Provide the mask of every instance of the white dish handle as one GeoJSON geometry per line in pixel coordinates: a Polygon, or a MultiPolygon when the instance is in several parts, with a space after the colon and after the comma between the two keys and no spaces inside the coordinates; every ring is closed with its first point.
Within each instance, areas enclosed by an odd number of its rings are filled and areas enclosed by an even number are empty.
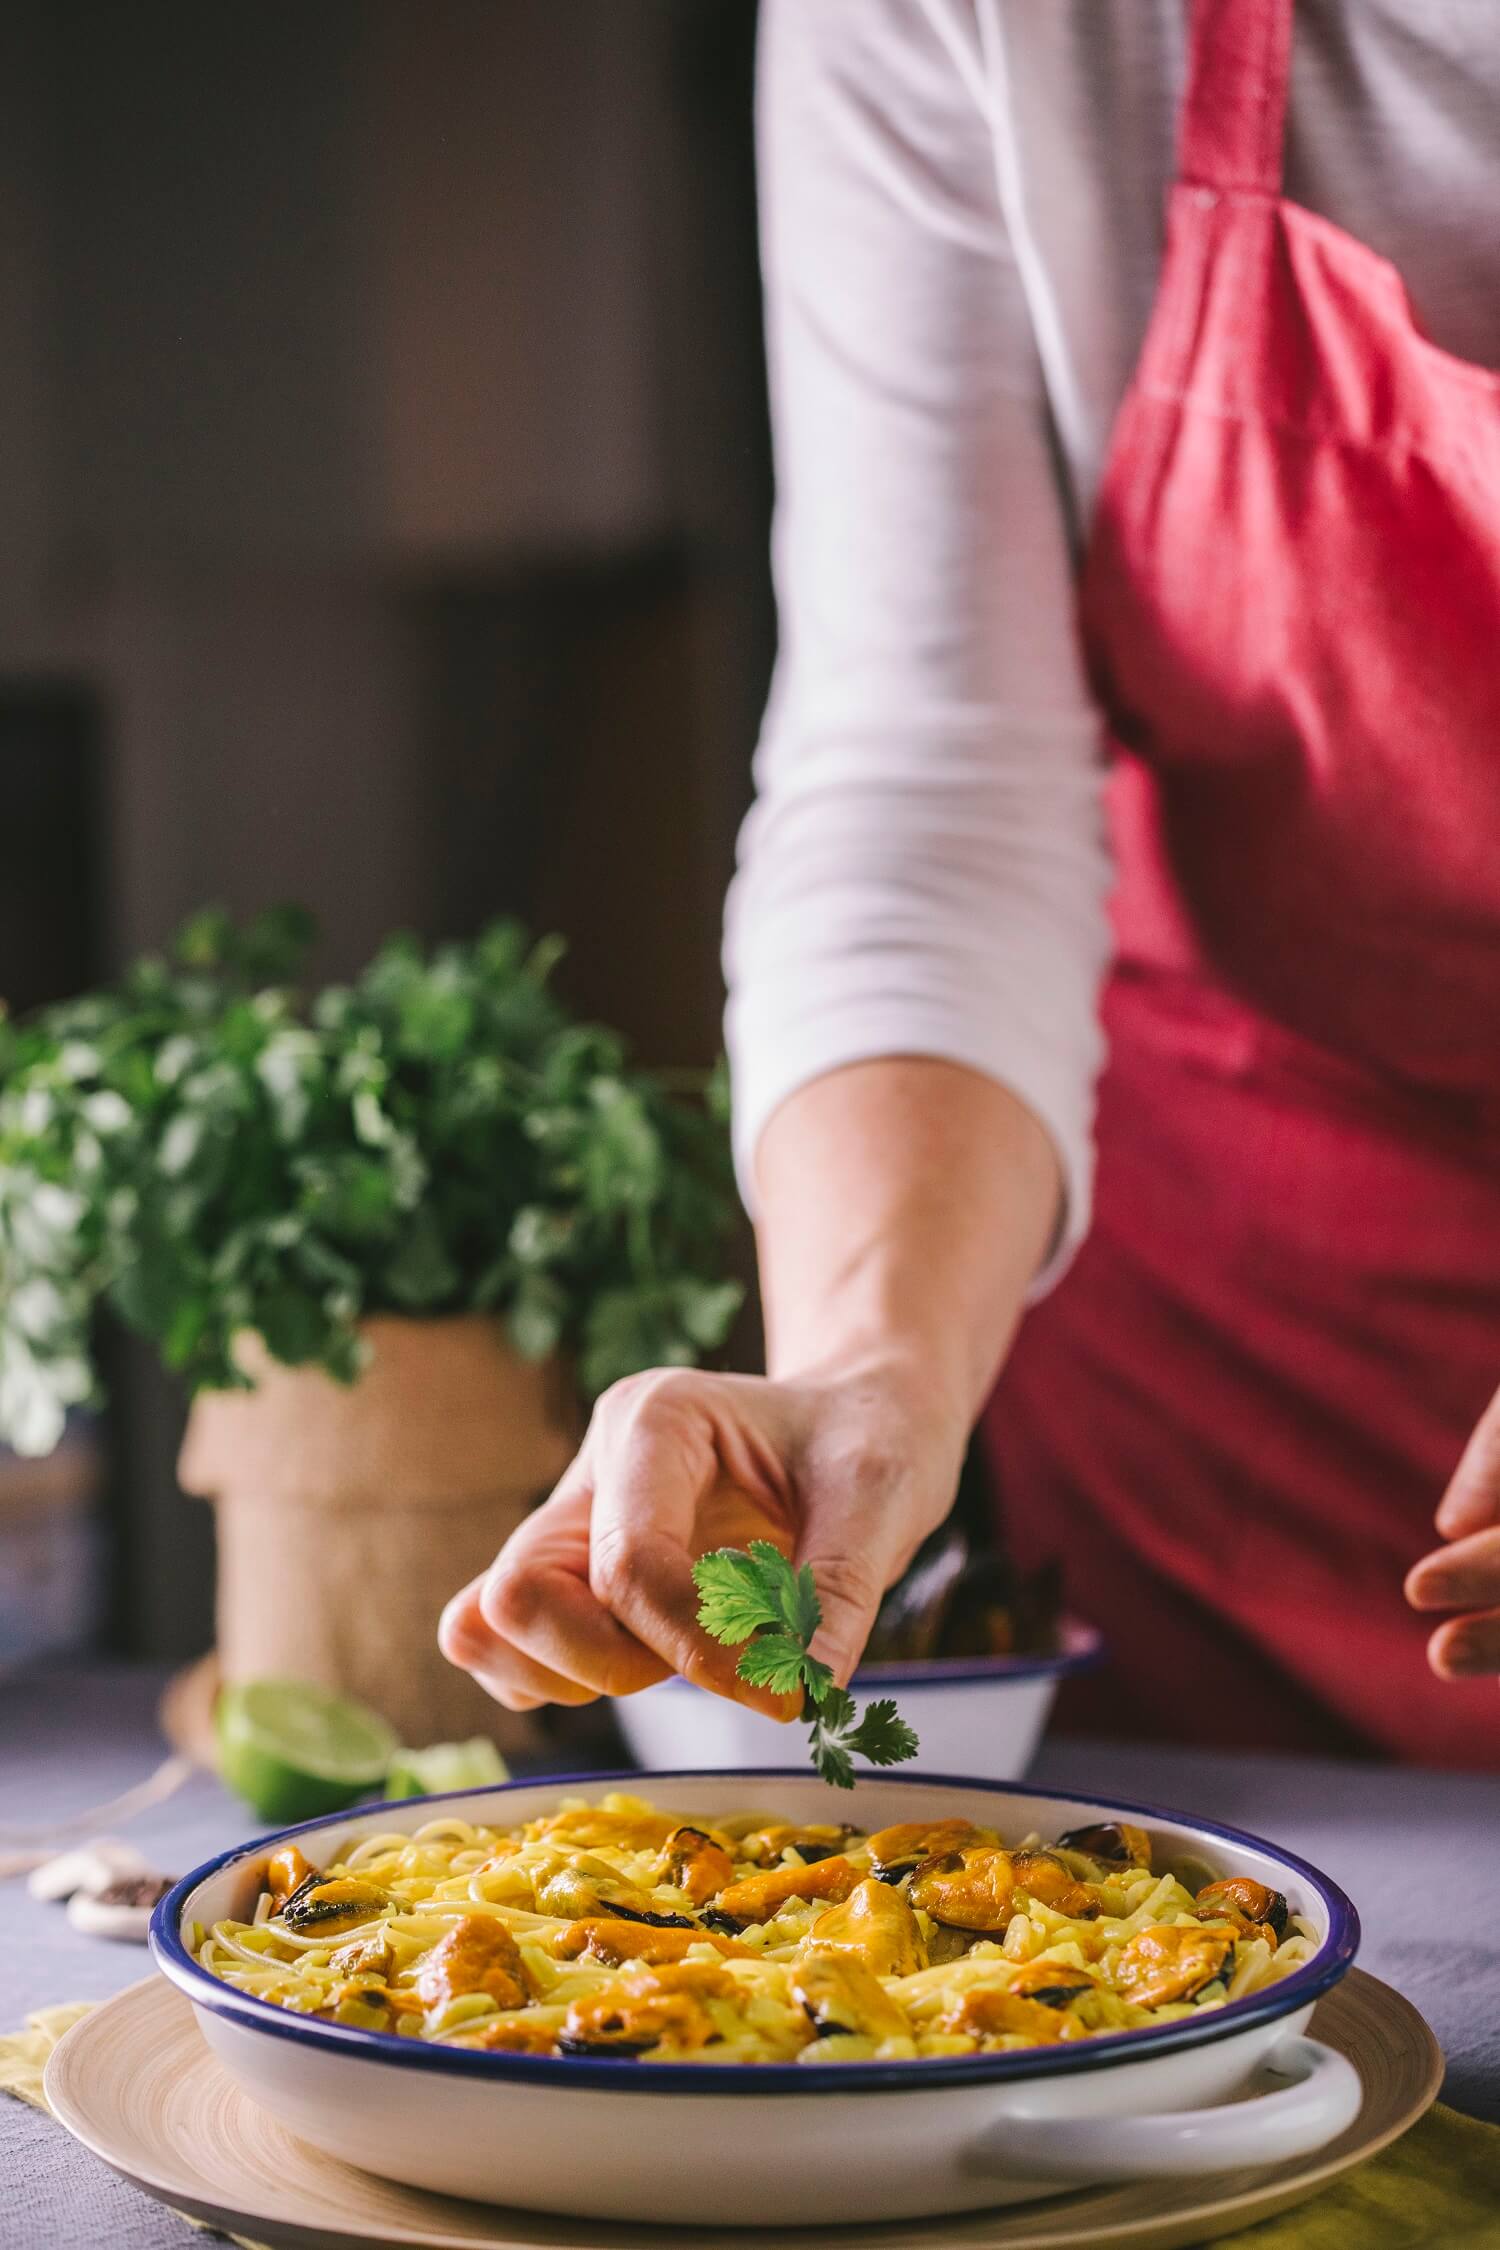
{"type": "Polygon", "coordinates": [[[1004,2116],[965,2148],[965,2169],[1077,2185],[1132,2179],[1189,2177],[1281,2162],[1318,2150],[1352,2124],[1362,2106],[1363,2088],[1357,2071],[1341,2053],[1305,2035],[1288,2034],[1265,2057],[1263,2069],[1294,2082],[1284,2090],[1216,2107],[1170,2113],[1062,2118],[1019,2109],[1004,2116]]]}

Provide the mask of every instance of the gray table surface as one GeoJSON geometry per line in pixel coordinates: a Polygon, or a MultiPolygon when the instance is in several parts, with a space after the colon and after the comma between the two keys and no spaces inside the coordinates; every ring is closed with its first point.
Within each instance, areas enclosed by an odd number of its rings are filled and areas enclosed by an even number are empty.
{"type": "MultiPolygon", "coordinates": [[[[1046,1745],[1033,1772],[1038,1785],[1178,1807],[1270,1836],[1324,1869],[1353,1894],[1365,1924],[1361,1963],[1405,1993],[1432,2022],[1449,2060],[1445,2099],[1462,2109],[1500,2123],[1500,1784],[1497,1780],[1359,1765],[1059,1740],[1046,1745]]],[[[103,1799],[143,1776],[161,1752],[153,1718],[162,1675],[123,1667],[39,1671],[0,1684],[0,1826],[43,1823],[103,1799]]],[[[11,2250],[186,2250],[206,2237],[122,2182],[41,2115],[0,2095],[0,2243],[11,2250]]],[[[0,2028],[17,2027],[29,2010],[57,2001],[103,1998],[148,1972],[143,1950],[77,1935],[60,1909],[34,1904],[15,1880],[0,1888],[0,2028]]],[[[246,1813],[206,1777],[125,1831],[166,1873],[179,1873],[247,1834],[246,1813]]]]}

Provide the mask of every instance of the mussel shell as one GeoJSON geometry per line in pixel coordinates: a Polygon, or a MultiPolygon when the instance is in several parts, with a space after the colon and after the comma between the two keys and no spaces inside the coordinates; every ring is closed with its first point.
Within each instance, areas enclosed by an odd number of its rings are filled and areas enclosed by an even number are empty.
{"type": "Polygon", "coordinates": [[[1057,1839],[1060,1847],[1078,1852],[1107,1866],[1116,1867],[1136,1867],[1149,1871],[1150,1861],[1142,1861],[1136,1857],[1127,1834],[1127,1823],[1105,1822],[1090,1825],[1068,1832],[1057,1839]]]}
{"type": "MultiPolygon", "coordinates": [[[[608,1917],[659,1928],[693,1929],[699,1926],[693,1917],[673,1912],[637,1910],[617,1904],[610,1904],[605,1911],[608,1917]]],[[[735,1925],[725,1925],[731,1929],[735,1925]]]]}
{"type": "Polygon", "coordinates": [[[948,1527],[928,1541],[900,1579],[884,1596],[864,1654],[867,1662],[928,1660],[937,1654],[949,1599],[970,1557],[969,1543],[960,1530],[948,1527]]]}
{"type": "Polygon", "coordinates": [[[1051,1652],[1056,1646],[1061,1607],[1061,1570],[1055,1562],[1023,1574],[1007,1555],[975,1547],[952,1521],[925,1542],[905,1574],[885,1596],[865,1651],[865,1662],[922,1661],[1051,1652]]]}
{"type": "Polygon", "coordinates": [[[305,1899],[309,1893],[320,1885],[324,1879],[320,1872],[313,1868],[288,1896],[279,1911],[283,1917],[305,1899]]]}
{"type": "Polygon", "coordinates": [[[1022,1997],[1026,1999],[1055,2010],[1065,2009],[1091,1987],[1079,1983],[1053,1986],[1041,1986],[1027,1990],[1022,1997]]]}
{"type": "Polygon", "coordinates": [[[796,1844],[795,1848],[804,1864],[815,1864],[840,1853],[847,1847],[848,1837],[839,1841],[827,1842],[816,1841],[805,1844],[796,1844]]]}
{"type": "Polygon", "coordinates": [[[559,2053],[576,2057],[592,2057],[609,2056],[634,2059],[656,2044],[655,2039],[632,2041],[621,2039],[590,2040],[559,2033],[555,2046],[559,2053]]]}
{"type": "Polygon", "coordinates": [[[315,1894],[319,1889],[335,1887],[327,1877],[314,1874],[300,1884],[281,1910],[281,1918],[291,1930],[299,1934],[316,1930],[321,1925],[339,1923],[351,1928],[378,1915],[387,1899],[376,1895],[368,1902],[343,1898],[318,1899],[315,1894]]]}
{"type": "Polygon", "coordinates": [[[1030,1574],[1023,1574],[1005,1556],[986,1554],[975,1557],[962,1572],[949,1594],[940,1634],[940,1654],[956,1658],[978,1658],[1027,1652],[1050,1652],[1055,1646],[1061,1606],[1061,1572],[1056,1564],[1047,1564],[1030,1574]]]}

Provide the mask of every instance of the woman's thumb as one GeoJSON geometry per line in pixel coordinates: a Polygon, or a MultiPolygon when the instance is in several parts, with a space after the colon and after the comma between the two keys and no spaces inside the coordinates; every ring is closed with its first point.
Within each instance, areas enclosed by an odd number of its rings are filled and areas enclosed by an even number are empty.
{"type": "Polygon", "coordinates": [[[830,1501],[812,1506],[797,1553],[797,1563],[810,1565],[823,1619],[812,1643],[812,1653],[831,1668],[839,1685],[846,1685],[862,1654],[896,1561],[883,1541],[874,1538],[868,1512],[830,1501]]]}

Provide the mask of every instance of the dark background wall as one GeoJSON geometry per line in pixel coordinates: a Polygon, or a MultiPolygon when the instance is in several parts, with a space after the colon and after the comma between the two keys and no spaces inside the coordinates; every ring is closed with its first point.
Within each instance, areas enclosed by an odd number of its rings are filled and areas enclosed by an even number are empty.
{"type": "MultiPolygon", "coordinates": [[[[231,0],[10,0],[0,22],[0,993],[22,1005],[106,970],[208,898],[242,909],[298,897],[319,913],[323,971],[346,971],[393,925],[458,934],[505,910],[568,933],[570,996],[625,1028],[651,1060],[706,1060],[718,1038],[717,917],[770,658],[771,623],[764,562],[768,490],[751,175],[752,0],[231,0]]],[[[178,1403],[136,1356],[118,1351],[110,1425],[110,1631],[133,1649],[182,1655],[209,1638],[207,1513],[175,1495],[178,1403]]]]}

